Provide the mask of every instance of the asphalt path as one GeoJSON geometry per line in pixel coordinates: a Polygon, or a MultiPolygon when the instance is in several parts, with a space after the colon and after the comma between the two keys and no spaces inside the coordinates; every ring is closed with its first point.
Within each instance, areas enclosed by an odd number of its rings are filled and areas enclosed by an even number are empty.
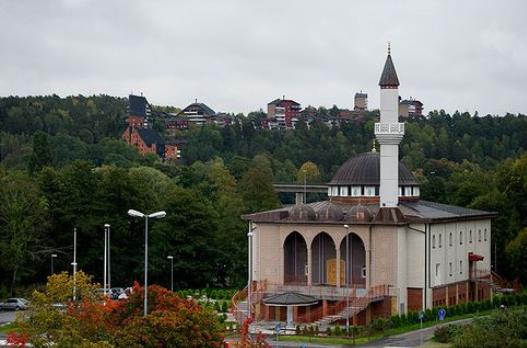
{"type": "Polygon", "coordinates": [[[16,311],[8,311],[0,310],[0,324],[4,324],[5,323],[14,321],[16,317],[16,311]]]}
{"type": "MultiPolygon", "coordinates": [[[[387,337],[364,345],[360,345],[355,347],[380,347],[384,348],[389,347],[418,347],[433,337],[435,329],[439,327],[452,324],[457,325],[465,325],[471,322],[474,318],[469,318],[436,325],[426,328],[394,336],[387,337]]],[[[353,347],[350,345],[343,346],[339,345],[327,345],[292,342],[283,342],[271,340],[267,340],[273,348],[307,347],[312,348],[336,348],[353,347]]]]}

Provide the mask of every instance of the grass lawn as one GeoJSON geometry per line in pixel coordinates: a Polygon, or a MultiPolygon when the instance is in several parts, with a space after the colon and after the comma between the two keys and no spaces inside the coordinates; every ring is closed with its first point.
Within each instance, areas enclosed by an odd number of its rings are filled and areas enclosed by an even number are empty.
{"type": "Polygon", "coordinates": [[[9,324],[1,326],[0,327],[0,333],[5,334],[7,334],[11,332],[16,330],[19,327],[15,324],[17,323],[9,323],[9,324]]]}
{"type": "MultiPolygon", "coordinates": [[[[287,341],[307,343],[312,342],[312,343],[345,345],[353,343],[351,339],[342,337],[320,337],[298,336],[294,335],[286,336],[279,336],[279,340],[283,341],[287,341]]],[[[355,343],[358,344],[362,344],[385,337],[397,335],[420,329],[420,324],[414,324],[406,326],[386,330],[384,333],[378,333],[372,336],[356,338],[355,343]]],[[[482,316],[486,316],[497,309],[483,311],[469,314],[448,317],[443,321],[429,321],[423,323],[423,328],[427,328],[438,324],[447,323],[453,321],[482,316]]],[[[448,345],[437,345],[432,347],[448,347],[448,345]]]]}

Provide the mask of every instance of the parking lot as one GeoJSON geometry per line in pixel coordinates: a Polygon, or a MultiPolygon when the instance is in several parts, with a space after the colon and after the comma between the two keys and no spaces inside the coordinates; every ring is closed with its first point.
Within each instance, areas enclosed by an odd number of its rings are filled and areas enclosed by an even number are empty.
{"type": "Polygon", "coordinates": [[[6,311],[0,310],[0,324],[7,322],[11,322],[11,321],[15,320],[16,314],[19,312],[13,311],[6,311]]]}

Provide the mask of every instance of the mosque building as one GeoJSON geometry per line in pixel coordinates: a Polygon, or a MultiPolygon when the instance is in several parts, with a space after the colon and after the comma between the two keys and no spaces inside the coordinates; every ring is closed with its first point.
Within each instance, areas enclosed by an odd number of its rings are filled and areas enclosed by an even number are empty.
{"type": "Polygon", "coordinates": [[[421,200],[418,182],[412,173],[399,159],[399,145],[404,135],[406,124],[399,122],[399,80],[389,51],[380,80],[380,122],[375,124],[375,136],[380,146],[379,153],[374,150],[351,158],[342,165],[328,184],[328,200],[306,204],[300,203],[274,210],[244,215],[250,226],[249,285],[245,294],[239,294],[234,311],[239,315],[248,308],[252,317],[258,320],[285,321],[289,324],[302,323],[328,324],[344,320],[351,320],[356,324],[365,324],[375,318],[490,298],[493,289],[490,260],[491,240],[491,220],[495,214],[488,212],[421,200]]]}

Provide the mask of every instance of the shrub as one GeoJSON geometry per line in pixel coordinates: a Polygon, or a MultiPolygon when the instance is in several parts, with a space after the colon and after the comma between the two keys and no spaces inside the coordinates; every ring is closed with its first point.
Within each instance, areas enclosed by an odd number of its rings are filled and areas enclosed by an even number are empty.
{"type": "Polygon", "coordinates": [[[326,335],[328,336],[332,336],[333,333],[332,332],[331,327],[328,326],[326,330],[326,335]]]}
{"type": "Polygon", "coordinates": [[[296,335],[300,335],[302,331],[301,330],[301,326],[299,325],[297,325],[295,329],[295,333],[296,335]]]}
{"type": "Polygon", "coordinates": [[[458,331],[458,327],[455,325],[444,325],[446,326],[441,326],[435,329],[434,334],[434,340],[441,343],[447,343],[451,342],[453,338],[456,334],[458,331]]]}
{"type": "Polygon", "coordinates": [[[342,330],[339,325],[336,325],[333,331],[333,334],[336,336],[341,336],[342,334],[342,330]]]}

